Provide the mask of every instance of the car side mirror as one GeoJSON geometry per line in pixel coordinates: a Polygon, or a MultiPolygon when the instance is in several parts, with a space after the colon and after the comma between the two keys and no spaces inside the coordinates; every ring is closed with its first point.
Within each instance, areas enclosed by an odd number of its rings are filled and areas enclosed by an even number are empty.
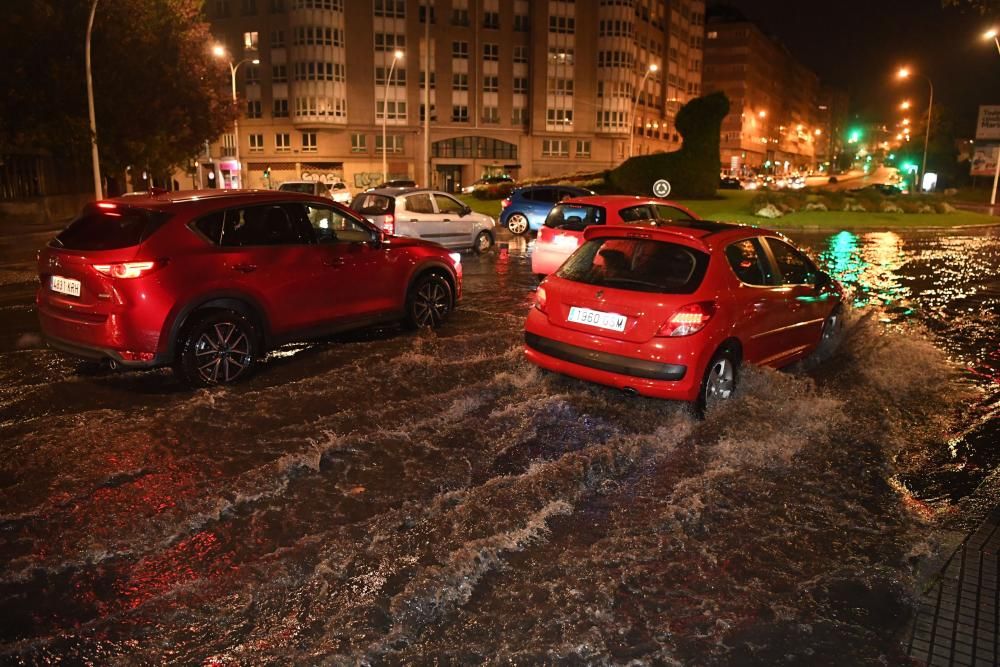
{"type": "Polygon", "coordinates": [[[382,246],[384,239],[384,235],[382,231],[378,230],[372,230],[371,236],[369,244],[374,249],[378,249],[382,246]]]}
{"type": "Polygon", "coordinates": [[[461,216],[463,217],[471,213],[472,211],[471,207],[467,206],[464,206],[461,212],[461,216]]]}
{"type": "Polygon", "coordinates": [[[832,284],[832,277],[827,273],[823,271],[817,271],[814,280],[814,284],[817,290],[820,290],[832,284]]]}

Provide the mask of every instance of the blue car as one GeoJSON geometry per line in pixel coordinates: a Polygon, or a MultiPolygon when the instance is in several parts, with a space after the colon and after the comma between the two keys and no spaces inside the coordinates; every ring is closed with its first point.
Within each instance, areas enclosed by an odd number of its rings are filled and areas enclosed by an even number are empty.
{"type": "Polygon", "coordinates": [[[556,185],[540,185],[519,188],[501,202],[502,208],[499,222],[515,235],[521,235],[527,233],[529,229],[535,231],[541,228],[551,208],[558,202],[568,198],[593,195],[592,191],[580,187],[556,185]]]}

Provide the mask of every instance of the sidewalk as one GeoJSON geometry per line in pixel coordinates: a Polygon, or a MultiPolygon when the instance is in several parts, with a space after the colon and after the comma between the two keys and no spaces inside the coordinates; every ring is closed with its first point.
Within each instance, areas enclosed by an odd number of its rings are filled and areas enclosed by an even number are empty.
{"type": "Polygon", "coordinates": [[[986,667],[996,665],[1000,656],[998,613],[1000,609],[1000,588],[998,584],[998,570],[1000,563],[1000,508],[995,508],[976,530],[969,535],[950,557],[933,584],[921,598],[907,649],[909,656],[916,661],[933,667],[956,666],[986,667]]]}

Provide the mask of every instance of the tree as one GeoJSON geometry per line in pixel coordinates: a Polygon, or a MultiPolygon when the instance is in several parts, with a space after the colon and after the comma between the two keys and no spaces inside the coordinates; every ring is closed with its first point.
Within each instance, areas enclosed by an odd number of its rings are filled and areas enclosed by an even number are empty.
{"type": "Polygon", "coordinates": [[[965,8],[970,8],[982,14],[992,13],[1000,11],[1000,0],[942,0],[942,6],[946,8],[954,7],[965,8]]]}
{"type": "MultiPolygon", "coordinates": [[[[236,112],[230,96],[228,66],[211,55],[212,38],[198,0],[100,0],[95,19],[91,51],[98,139],[103,167],[116,172],[131,164],[159,173],[187,161],[206,141],[215,139],[229,126],[236,112]]],[[[84,43],[90,0],[23,0],[8,8],[2,35],[9,59],[0,73],[0,83],[6,93],[0,101],[0,153],[45,149],[57,156],[84,156],[90,141],[85,82],[84,43]]]]}

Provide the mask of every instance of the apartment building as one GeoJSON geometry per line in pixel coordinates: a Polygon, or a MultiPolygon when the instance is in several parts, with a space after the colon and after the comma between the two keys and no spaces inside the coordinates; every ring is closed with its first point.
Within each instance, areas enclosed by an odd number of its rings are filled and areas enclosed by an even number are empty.
{"type": "Polygon", "coordinates": [[[701,93],[704,0],[208,0],[204,6],[214,34],[237,69],[236,85],[241,107],[237,136],[230,132],[208,148],[186,179],[196,186],[275,187],[286,179],[343,180],[354,190],[383,181],[383,147],[388,178],[405,178],[452,191],[485,175],[509,173],[518,178],[610,169],[632,154],[674,150],[681,142],[673,122],[678,107],[701,93]],[[424,118],[429,114],[429,149],[425,148],[424,118]]]}
{"type": "Polygon", "coordinates": [[[705,92],[723,91],[730,100],[730,112],[723,121],[721,133],[721,159],[723,171],[736,174],[763,171],[778,173],[815,169],[828,158],[829,144],[825,136],[833,126],[828,113],[831,103],[825,98],[817,75],[800,63],[779,43],[765,34],[755,25],[739,16],[726,13],[710,17],[705,36],[703,88],[705,92]]]}

